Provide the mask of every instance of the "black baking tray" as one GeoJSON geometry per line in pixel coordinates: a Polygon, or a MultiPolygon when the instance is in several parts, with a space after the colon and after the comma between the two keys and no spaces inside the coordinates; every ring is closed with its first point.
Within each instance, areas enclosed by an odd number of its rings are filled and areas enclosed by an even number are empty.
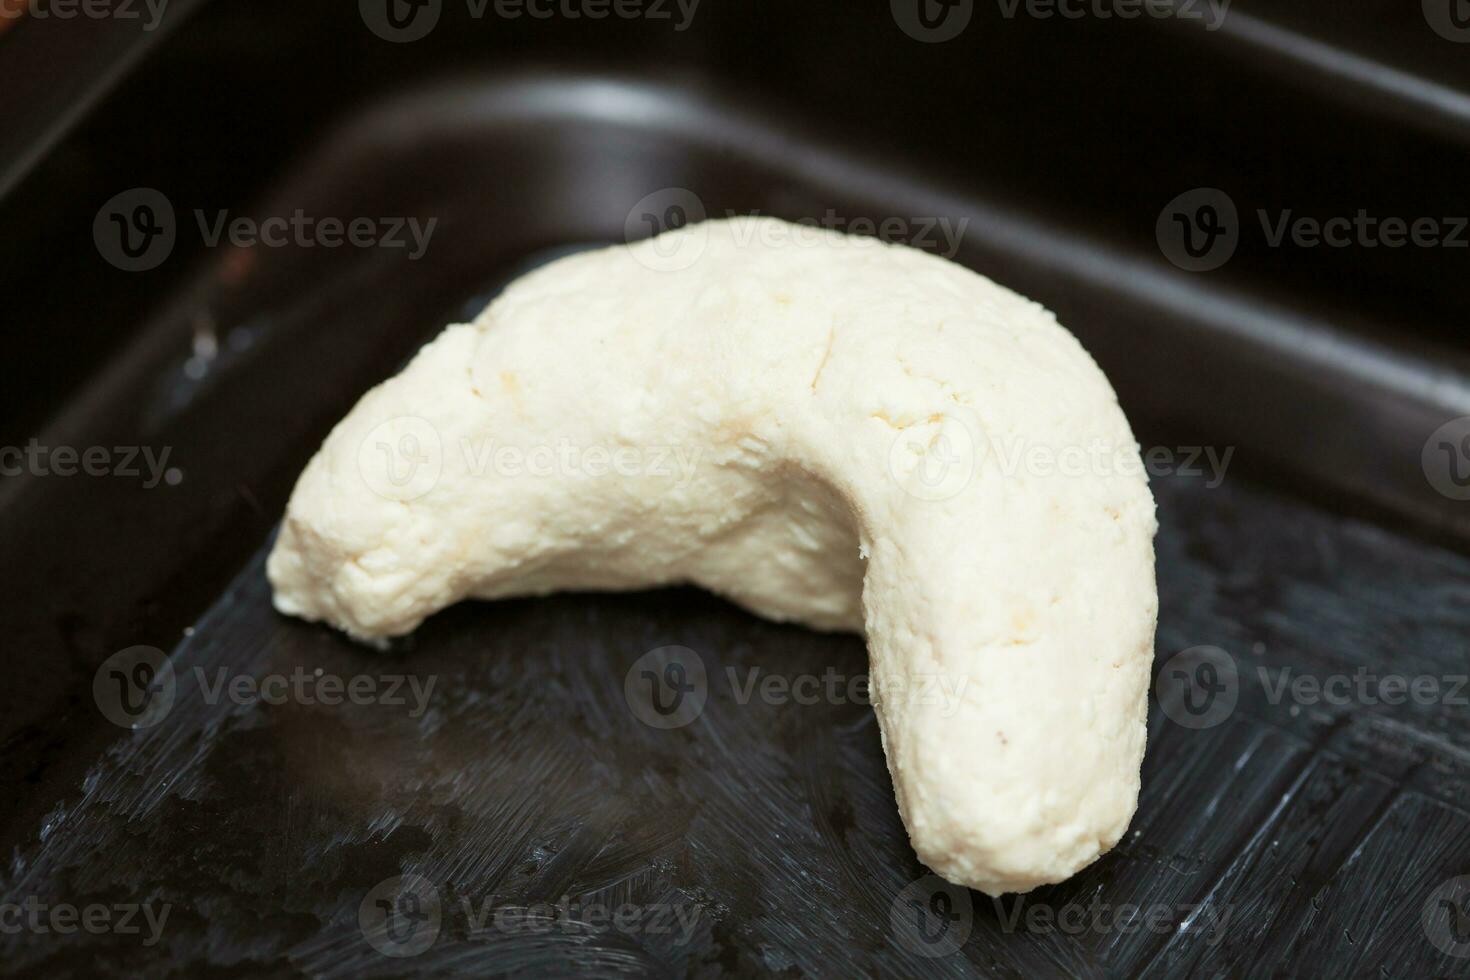
{"type": "Polygon", "coordinates": [[[1318,26],[1311,5],[1245,5],[1216,33],[1177,23],[1050,23],[985,19],[943,47],[905,39],[889,10],[706,2],[687,32],[656,23],[460,22],[451,8],[431,38],[391,46],[339,5],[206,4],[1,201],[12,383],[4,390],[3,444],[169,448],[161,478],[13,476],[0,481],[0,615],[9,683],[1,692],[1,902],[169,908],[162,933],[0,931],[0,970],[11,974],[1008,976],[1467,975],[1455,882],[1470,871],[1470,735],[1458,680],[1470,671],[1470,506],[1434,491],[1422,451],[1437,426],[1469,411],[1456,255],[1270,250],[1243,235],[1236,259],[1207,275],[1179,271],[1159,251],[1154,225],[1165,202],[1194,186],[1226,187],[1241,208],[1464,214],[1456,60],[1424,25],[1374,3],[1318,26]],[[293,479],[335,420],[447,322],[471,316],[510,278],[568,250],[619,241],[671,187],[691,193],[710,216],[742,212],[893,226],[945,251],[924,228],[962,228],[953,257],[1053,307],[1109,371],[1143,446],[1233,452],[1223,481],[1185,470],[1157,475],[1161,671],[1227,653],[1238,674],[1235,711],[1200,728],[1153,700],[1140,813],[1117,849],[1071,881],[1002,903],[956,891],[934,906],[898,819],[871,712],[862,703],[742,704],[725,675],[861,675],[862,642],[766,623],[695,590],[470,604],[445,612],[386,655],[273,613],[260,566],[293,479]],[[205,248],[192,212],[285,215],[438,219],[428,251],[416,262],[399,249],[205,248]],[[314,673],[435,682],[426,708],[210,702],[203,677],[314,673]],[[162,189],[178,213],[178,243],[164,264],[142,274],[114,270],[93,244],[93,219],[106,200],[137,185],[162,189]],[[674,644],[698,651],[714,680],[698,722],[669,732],[647,728],[628,710],[623,679],[646,651],[674,644]],[[93,684],[104,659],[140,643],[168,651],[179,684],[166,719],[133,733],[108,722],[93,684]],[[385,880],[421,875],[442,907],[434,943],[410,957],[385,957],[358,914],[385,880]],[[1442,697],[1398,704],[1277,697],[1279,682],[1365,675],[1436,679],[1442,697]],[[578,910],[515,925],[477,929],[475,914],[564,902],[578,910]],[[568,921],[594,904],[633,907],[643,917],[624,930],[568,921]]]}

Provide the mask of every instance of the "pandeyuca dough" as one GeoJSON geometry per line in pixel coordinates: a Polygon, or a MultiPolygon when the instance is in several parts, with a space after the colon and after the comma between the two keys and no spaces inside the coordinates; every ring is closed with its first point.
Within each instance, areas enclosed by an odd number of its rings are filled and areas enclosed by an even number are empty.
{"type": "Polygon", "coordinates": [[[278,609],[373,641],[410,632],[432,613],[461,600],[697,583],[765,617],[866,635],[874,702],[900,811],[919,858],[944,878],[996,895],[1068,878],[1118,842],[1136,808],[1157,603],[1153,563],[1154,507],[1134,439],[1105,376],[1046,309],[958,265],[910,248],[759,218],[698,223],[649,241],[565,257],[516,281],[472,324],[450,326],[400,374],[371,390],[333,431],[298,481],[268,567],[278,609]]]}

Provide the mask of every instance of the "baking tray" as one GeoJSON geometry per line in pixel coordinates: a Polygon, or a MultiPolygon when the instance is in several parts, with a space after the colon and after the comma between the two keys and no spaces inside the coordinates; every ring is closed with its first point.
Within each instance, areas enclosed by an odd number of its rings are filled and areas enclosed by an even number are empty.
{"type": "MultiPolygon", "coordinates": [[[[1236,278],[1195,278],[1113,236],[846,139],[753,97],[628,74],[545,68],[421,83],[345,118],[247,205],[248,213],[438,218],[423,260],[389,249],[193,249],[185,243],[130,309],[148,312],[41,433],[48,445],[169,447],[172,475],[63,480],[26,476],[0,484],[9,688],[4,693],[5,866],[0,901],[168,908],[161,933],[0,934],[4,971],[21,976],[204,972],[244,975],[876,975],[973,976],[1464,975],[1468,961],[1452,913],[1469,866],[1466,710],[1448,690],[1465,672],[1470,565],[1459,542],[1464,513],[1433,492],[1418,464],[1425,439],[1463,397],[1463,381],[1427,345],[1369,330],[1334,306],[1236,278]],[[691,590],[460,605],[385,655],[272,613],[260,565],[292,480],[333,422],[447,321],[472,315],[510,278],[567,250],[616,241],[676,187],[712,215],[758,211],[794,218],[966,222],[954,257],[1054,307],[1110,371],[1143,445],[1235,451],[1223,482],[1185,471],[1159,475],[1160,672],[1138,817],[1115,851],[1069,882],[1001,903],[936,885],[915,861],[897,817],[871,711],[849,698],[812,704],[742,702],[726,675],[860,676],[862,643],[763,622],[691,590]],[[206,696],[221,669],[228,677],[311,674],[435,683],[422,713],[407,705],[240,704],[206,696]],[[712,677],[706,709],[682,729],[650,729],[630,709],[623,682],[647,651],[673,645],[697,650],[712,677]],[[110,723],[93,683],[105,658],[136,643],[167,650],[178,683],[166,718],[137,732],[110,723]],[[1282,679],[1356,677],[1362,672],[1438,679],[1445,695],[1430,703],[1334,703],[1272,694],[1282,679]],[[431,945],[394,945],[363,913],[402,875],[420,876],[441,909],[431,945]],[[1168,672],[1211,661],[1236,670],[1235,709],[1191,724],[1168,672]],[[620,929],[569,921],[596,905],[631,907],[640,918],[620,929]],[[487,910],[534,911],[497,926],[475,918],[487,910]]],[[[218,202],[173,191],[179,214],[218,202]]]]}

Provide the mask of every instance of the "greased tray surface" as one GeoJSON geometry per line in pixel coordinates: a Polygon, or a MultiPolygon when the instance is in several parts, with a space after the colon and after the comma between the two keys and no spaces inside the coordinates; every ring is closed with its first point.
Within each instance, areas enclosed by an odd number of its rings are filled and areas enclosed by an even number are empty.
{"type": "Polygon", "coordinates": [[[204,966],[340,977],[457,974],[745,975],[793,970],[810,975],[1056,976],[1313,975],[1324,962],[1349,976],[1454,974],[1455,933],[1426,931],[1466,857],[1466,753],[1454,708],[1298,709],[1270,702],[1275,681],[1288,672],[1323,677],[1374,668],[1387,637],[1398,645],[1397,671],[1430,676],[1464,675],[1463,660],[1439,653],[1467,624],[1429,610],[1464,594],[1470,561],[1421,549],[1368,526],[1329,518],[1243,483],[1213,489],[1177,478],[1160,481],[1161,651],[1208,640],[1231,652],[1240,669],[1237,707],[1192,730],[1153,706],[1141,806],[1129,835],[1108,857],[1067,883],[998,902],[953,888],[919,920],[912,883],[925,881],[898,820],[871,710],[845,695],[809,703],[748,696],[750,679],[862,676],[862,643],[764,622],[694,590],[464,605],[432,619],[402,651],[379,655],[273,613],[258,556],[172,653],[178,688],[163,722],[112,744],[12,865],[5,896],[110,903],[132,896],[171,910],[156,945],[141,944],[150,934],[4,942],[9,969],[85,974],[99,964],[118,972],[204,966]],[[647,651],[671,644],[697,650],[708,671],[708,701],[690,725],[666,731],[643,724],[625,696],[625,681],[647,651]],[[375,704],[239,703],[215,694],[222,679],[315,674],[372,678],[375,704]],[[385,880],[416,874],[439,908],[396,946],[361,909],[385,880]]]}
{"type": "MultiPolygon", "coordinates": [[[[20,479],[0,488],[6,633],[17,649],[4,702],[10,812],[0,902],[167,908],[156,943],[140,914],[136,932],[0,933],[0,969],[19,975],[215,971],[275,975],[521,974],[1054,976],[1455,975],[1465,971],[1457,878],[1470,870],[1464,691],[1470,560],[1317,504],[1295,473],[1277,478],[1281,449],[1246,441],[1262,424],[1221,425],[1210,374],[1166,375],[1154,350],[1167,340],[1226,374],[1269,358],[1273,347],[1200,327],[1161,279],[1087,236],[763,124],[759,114],[667,87],[593,75],[540,73],[430,88],[324,135],[315,153],[252,208],[254,214],[413,215],[440,220],[424,262],[393,251],[222,250],[166,296],[107,371],[46,432],[54,443],[169,446],[177,481],[20,479]],[[1161,513],[1159,671],[1139,815],[1119,848],[1073,881],[1001,903],[926,881],[899,824],[870,709],[849,696],[777,703],[743,693],[750,678],[861,677],[862,643],[765,623],[693,590],[466,605],[442,614],[389,655],[273,614],[260,563],[292,479],[335,419],[445,322],[471,314],[509,277],[563,250],[616,239],[672,187],[691,192],[707,213],[837,214],[965,225],[956,257],[1056,308],[1112,374],[1145,447],[1235,449],[1223,482],[1181,471],[1154,480],[1161,513]],[[133,734],[108,723],[92,678],[121,635],[168,650],[177,684],[166,718],[133,734]],[[625,680],[647,651],[672,644],[694,649],[708,666],[708,702],[694,723],[669,731],[643,725],[625,695],[625,680]],[[243,703],[214,693],[221,679],[316,676],[373,678],[380,704],[243,703]],[[1435,698],[1333,698],[1296,684],[1379,685],[1385,675],[1436,681],[1435,698]],[[413,912],[389,935],[373,913],[387,880],[415,874],[413,912]],[[157,633],[187,614],[188,635],[157,633]]],[[[1291,375],[1315,363],[1279,357],[1261,397],[1288,405],[1291,375]]],[[[1319,377],[1296,393],[1308,415],[1334,396],[1319,377]]]]}

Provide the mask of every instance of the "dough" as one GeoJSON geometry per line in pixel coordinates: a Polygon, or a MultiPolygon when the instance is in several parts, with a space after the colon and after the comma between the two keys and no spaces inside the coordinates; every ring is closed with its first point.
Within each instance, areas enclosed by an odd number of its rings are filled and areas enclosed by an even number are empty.
{"type": "Polygon", "coordinates": [[[1136,807],[1157,606],[1153,564],[1154,507],[1134,439],[1106,379],[1077,341],[1043,308],[958,265],[913,249],[758,217],[695,224],[652,240],[566,257],[517,280],[472,324],[450,326],[398,375],[369,392],[329,436],[298,481],[268,567],[278,609],[372,641],[409,633],[429,615],[461,600],[697,583],[767,618],[866,634],[874,701],[899,807],[918,857],[944,878],[997,895],[1066,879],[1119,841],[1136,807]]]}

